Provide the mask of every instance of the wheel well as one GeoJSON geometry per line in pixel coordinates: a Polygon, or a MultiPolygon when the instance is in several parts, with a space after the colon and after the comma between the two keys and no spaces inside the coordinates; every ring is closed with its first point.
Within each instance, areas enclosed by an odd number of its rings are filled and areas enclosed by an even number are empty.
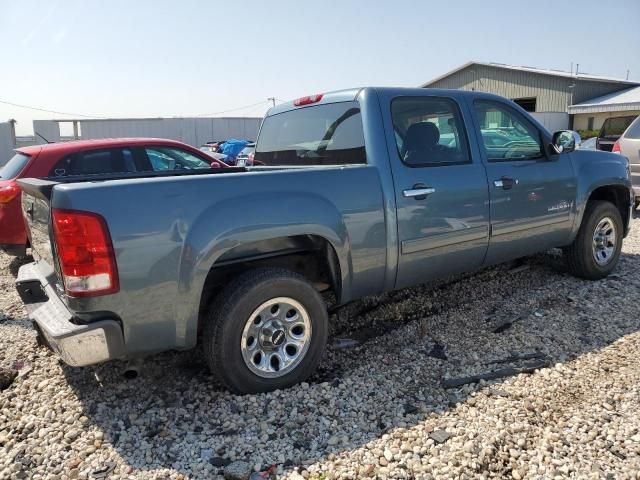
{"type": "Polygon", "coordinates": [[[209,306],[216,296],[229,283],[231,279],[247,271],[259,268],[275,267],[282,268],[295,272],[303,276],[312,283],[317,290],[322,292],[331,291],[339,300],[341,289],[341,279],[340,268],[337,255],[332,245],[325,238],[314,235],[300,235],[264,240],[243,244],[230,250],[220,257],[209,271],[204,286],[199,306],[200,318],[205,315],[209,306]]]}
{"type": "Polygon", "coordinates": [[[622,218],[625,231],[624,232],[625,236],[628,233],[630,209],[630,200],[629,193],[626,187],[619,185],[610,185],[597,188],[590,194],[588,201],[599,200],[607,201],[613,203],[618,209],[622,218]]]}

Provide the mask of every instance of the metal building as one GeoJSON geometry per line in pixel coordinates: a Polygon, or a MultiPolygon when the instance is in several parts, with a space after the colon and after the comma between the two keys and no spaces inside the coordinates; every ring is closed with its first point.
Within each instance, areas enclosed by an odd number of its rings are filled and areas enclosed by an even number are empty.
{"type": "Polygon", "coordinates": [[[93,139],[123,137],[151,137],[177,140],[197,147],[209,141],[216,141],[235,138],[255,141],[262,118],[254,117],[243,117],[185,118],[154,118],[140,119],[136,118],[122,119],[91,119],[37,120],[33,121],[34,134],[38,143],[55,142],[72,139],[93,139]],[[62,135],[60,126],[64,124],[71,125],[73,134],[69,135],[62,135]]]}
{"type": "Polygon", "coordinates": [[[472,90],[493,93],[513,100],[534,116],[551,131],[570,128],[572,123],[568,110],[569,106],[597,97],[638,85],[638,82],[586,74],[519,66],[514,66],[496,63],[469,62],[422,85],[425,88],[446,88],[472,90]]]}

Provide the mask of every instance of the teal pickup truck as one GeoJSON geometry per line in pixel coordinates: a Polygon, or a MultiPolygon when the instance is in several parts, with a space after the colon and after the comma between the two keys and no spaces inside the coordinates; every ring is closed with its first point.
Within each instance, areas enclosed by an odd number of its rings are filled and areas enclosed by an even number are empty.
{"type": "Polygon", "coordinates": [[[212,372],[229,388],[239,393],[268,391],[289,386],[310,376],[321,358],[327,340],[328,298],[337,306],[366,296],[484,267],[561,246],[572,274],[593,281],[604,277],[616,267],[632,214],[632,192],[627,159],[611,153],[580,150],[573,131],[550,133],[522,109],[506,99],[484,93],[430,89],[362,88],[305,97],[270,109],[262,124],[254,153],[258,167],[68,178],[47,180],[26,179],[19,182],[35,261],[20,268],[17,287],[43,340],[70,365],[83,366],[115,359],[133,359],[168,349],[190,349],[201,343],[212,372]]]}

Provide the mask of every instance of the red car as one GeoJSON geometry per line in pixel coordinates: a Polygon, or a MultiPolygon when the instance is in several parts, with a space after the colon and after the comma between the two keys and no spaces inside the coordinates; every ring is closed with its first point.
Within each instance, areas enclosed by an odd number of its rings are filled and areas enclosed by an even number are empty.
{"type": "Polygon", "coordinates": [[[15,181],[19,178],[41,178],[80,175],[105,174],[199,169],[204,168],[223,168],[227,165],[186,144],[172,140],[145,138],[125,138],[119,139],[84,140],[26,147],[16,149],[15,154],[0,170],[0,249],[12,255],[24,255],[28,242],[21,210],[21,199],[20,190],[15,181]]]}

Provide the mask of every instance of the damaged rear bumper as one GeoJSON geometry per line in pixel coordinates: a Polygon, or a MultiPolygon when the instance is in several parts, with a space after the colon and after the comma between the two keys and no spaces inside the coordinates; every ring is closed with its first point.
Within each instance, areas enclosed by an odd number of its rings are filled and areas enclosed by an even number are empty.
{"type": "Polygon", "coordinates": [[[73,322],[74,316],[58,296],[54,289],[39,272],[35,262],[21,266],[16,281],[16,287],[27,309],[30,319],[34,321],[45,342],[70,366],[85,366],[125,357],[124,337],[120,323],[113,319],[103,319],[86,324],[78,324],[73,322]]]}

